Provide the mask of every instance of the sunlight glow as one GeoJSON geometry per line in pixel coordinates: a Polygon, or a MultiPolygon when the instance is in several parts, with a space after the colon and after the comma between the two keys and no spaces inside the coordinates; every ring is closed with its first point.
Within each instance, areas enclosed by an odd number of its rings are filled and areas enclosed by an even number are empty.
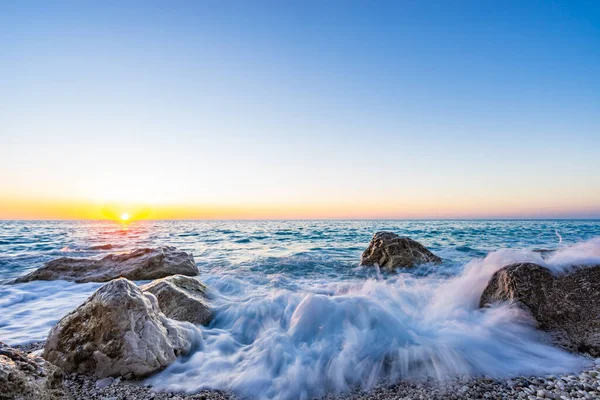
{"type": "Polygon", "coordinates": [[[128,221],[130,219],[130,215],[127,213],[122,213],[120,217],[122,221],[128,221]]]}

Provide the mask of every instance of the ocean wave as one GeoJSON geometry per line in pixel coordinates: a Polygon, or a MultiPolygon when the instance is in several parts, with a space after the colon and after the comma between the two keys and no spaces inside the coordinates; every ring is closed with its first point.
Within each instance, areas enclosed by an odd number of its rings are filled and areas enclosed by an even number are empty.
{"type": "Polygon", "coordinates": [[[506,304],[484,309],[478,309],[479,298],[492,275],[503,266],[518,262],[534,262],[556,269],[564,265],[596,260],[597,243],[596,239],[557,251],[555,258],[544,260],[539,253],[527,250],[498,250],[466,264],[460,274],[447,280],[437,275],[420,276],[413,273],[392,274],[384,279],[374,279],[331,282],[326,281],[277,279],[268,290],[243,280],[236,280],[236,285],[231,285],[230,278],[211,277],[212,288],[218,288],[220,278],[228,281],[227,295],[216,299],[218,311],[211,326],[198,328],[203,338],[201,350],[179,361],[148,381],[158,390],[195,391],[206,388],[231,390],[253,398],[268,399],[307,399],[331,392],[342,392],[359,387],[367,390],[380,382],[429,377],[442,380],[456,376],[511,376],[525,374],[553,374],[574,371],[583,365],[583,359],[546,344],[543,336],[524,312],[506,304]]]}
{"type": "MultiPolygon", "coordinates": [[[[207,284],[215,319],[207,326],[196,328],[202,339],[197,349],[146,382],[158,390],[165,389],[192,392],[204,388],[229,389],[254,399],[306,399],[329,393],[338,393],[358,387],[367,389],[380,382],[429,377],[441,380],[455,376],[500,376],[554,374],[579,370],[584,359],[546,344],[545,339],[523,312],[504,303],[479,310],[479,298],[492,275],[501,267],[516,262],[534,262],[547,267],[559,275],[576,265],[600,264],[600,238],[588,240],[599,232],[599,222],[529,222],[477,221],[403,222],[385,221],[305,222],[248,223],[234,222],[142,222],[125,231],[100,223],[68,222],[41,224],[25,229],[16,223],[0,224],[0,276],[4,279],[16,277],[55,257],[66,255],[58,250],[66,246],[78,255],[100,255],[101,251],[89,251],[92,244],[110,243],[121,248],[151,247],[169,242],[192,252],[202,271],[201,280],[207,284]],[[379,273],[376,268],[359,267],[360,255],[375,229],[384,228],[419,239],[445,260],[440,266],[426,265],[393,273],[379,273]],[[61,238],[53,244],[44,243],[41,249],[34,246],[38,231],[61,238]],[[558,226],[563,241],[559,244],[555,231],[558,226]],[[235,243],[244,238],[252,239],[250,243],[235,243]],[[535,248],[551,249],[542,255],[535,248]]],[[[98,288],[102,284],[78,284],[56,281],[0,286],[0,339],[14,345],[45,339],[50,327],[98,288]]]]}
{"type": "Polygon", "coordinates": [[[567,246],[559,249],[549,255],[544,261],[543,265],[558,273],[568,272],[571,268],[581,266],[600,265],[600,237],[583,242],[577,243],[571,246],[567,246]]]}
{"type": "Polygon", "coordinates": [[[0,285],[0,340],[9,344],[23,344],[45,340],[50,330],[62,317],[73,309],[75,305],[80,304],[103,284],[91,283],[79,284],[63,281],[35,281],[30,283],[0,285]]]}

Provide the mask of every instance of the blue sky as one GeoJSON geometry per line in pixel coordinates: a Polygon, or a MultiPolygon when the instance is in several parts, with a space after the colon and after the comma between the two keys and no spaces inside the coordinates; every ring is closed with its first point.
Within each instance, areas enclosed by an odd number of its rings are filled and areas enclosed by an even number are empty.
{"type": "Polygon", "coordinates": [[[38,204],[52,202],[87,204],[122,203],[132,207],[144,204],[164,211],[177,206],[183,217],[323,217],[400,218],[423,217],[600,217],[600,2],[567,1],[379,1],[275,2],[242,1],[146,2],[52,2],[6,1],[0,4],[0,111],[0,200],[8,210],[1,217],[54,216],[38,204]]]}

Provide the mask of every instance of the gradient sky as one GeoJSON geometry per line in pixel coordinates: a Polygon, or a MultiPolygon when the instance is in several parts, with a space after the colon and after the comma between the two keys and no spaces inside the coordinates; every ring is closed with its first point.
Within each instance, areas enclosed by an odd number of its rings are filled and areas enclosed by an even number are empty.
{"type": "Polygon", "coordinates": [[[84,2],[4,0],[0,4],[0,219],[101,218],[109,213],[128,212],[150,218],[395,218],[600,217],[600,2],[556,1],[170,1],[84,2]]]}

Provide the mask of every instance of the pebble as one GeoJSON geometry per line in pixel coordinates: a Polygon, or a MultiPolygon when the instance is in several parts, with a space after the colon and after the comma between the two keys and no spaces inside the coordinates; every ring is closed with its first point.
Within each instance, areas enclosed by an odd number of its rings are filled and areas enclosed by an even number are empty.
{"type": "Polygon", "coordinates": [[[167,392],[159,392],[153,391],[151,387],[144,386],[138,381],[128,381],[121,378],[106,378],[98,380],[84,375],[74,374],[66,374],[64,380],[64,385],[74,400],[147,400],[151,399],[158,400],[239,400],[240,398],[230,393],[222,391],[218,391],[204,390],[194,394],[171,393],[167,392]]]}
{"type": "MultiPolygon", "coordinates": [[[[322,400],[418,400],[448,400],[481,399],[506,400],[519,399],[528,400],[551,399],[555,400],[588,399],[600,399],[600,358],[590,361],[591,366],[577,375],[570,374],[562,375],[549,375],[541,377],[521,376],[502,379],[459,377],[440,382],[430,379],[402,381],[392,385],[379,385],[368,391],[356,390],[346,393],[328,395],[322,400]]],[[[158,392],[140,382],[119,378],[107,378],[98,380],[81,374],[66,374],[64,380],[65,386],[73,399],[110,400],[239,400],[243,399],[227,391],[205,390],[193,394],[158,392]]],[[[23,346],[29,353],[43,349],[43,341],[23,346]]]]}
{"type": "Polygon", "coordinates": [[[95,385],[97,389],[103,388],[109,386],[113,383],[114,379],[115,378],[109,377],[107,378],[101,379],[97,381],[96,381],[95,385]]]}
{"type": "Polygon", "coordinates": [[[556,400],[589,399],[600,399],[600,363],[596,363],[593,367],[577,375],[570,374],[557,376],[551,375],[540,377],[530,377],[524,376],[493,380],[478,378],[473,378],[466,381],[462,378],[458,378],[444,382],[420,384],[404,381],[391,386],[379,386],[367,392],[358,391],[327,397],[325,399],[338,400],[344,399],[355,400],[392,400],[399,399],[406,400],[411,399],[446,400],[481,399],[508,400],[516,399],[531,400],[549,399],[556,400]]]}

